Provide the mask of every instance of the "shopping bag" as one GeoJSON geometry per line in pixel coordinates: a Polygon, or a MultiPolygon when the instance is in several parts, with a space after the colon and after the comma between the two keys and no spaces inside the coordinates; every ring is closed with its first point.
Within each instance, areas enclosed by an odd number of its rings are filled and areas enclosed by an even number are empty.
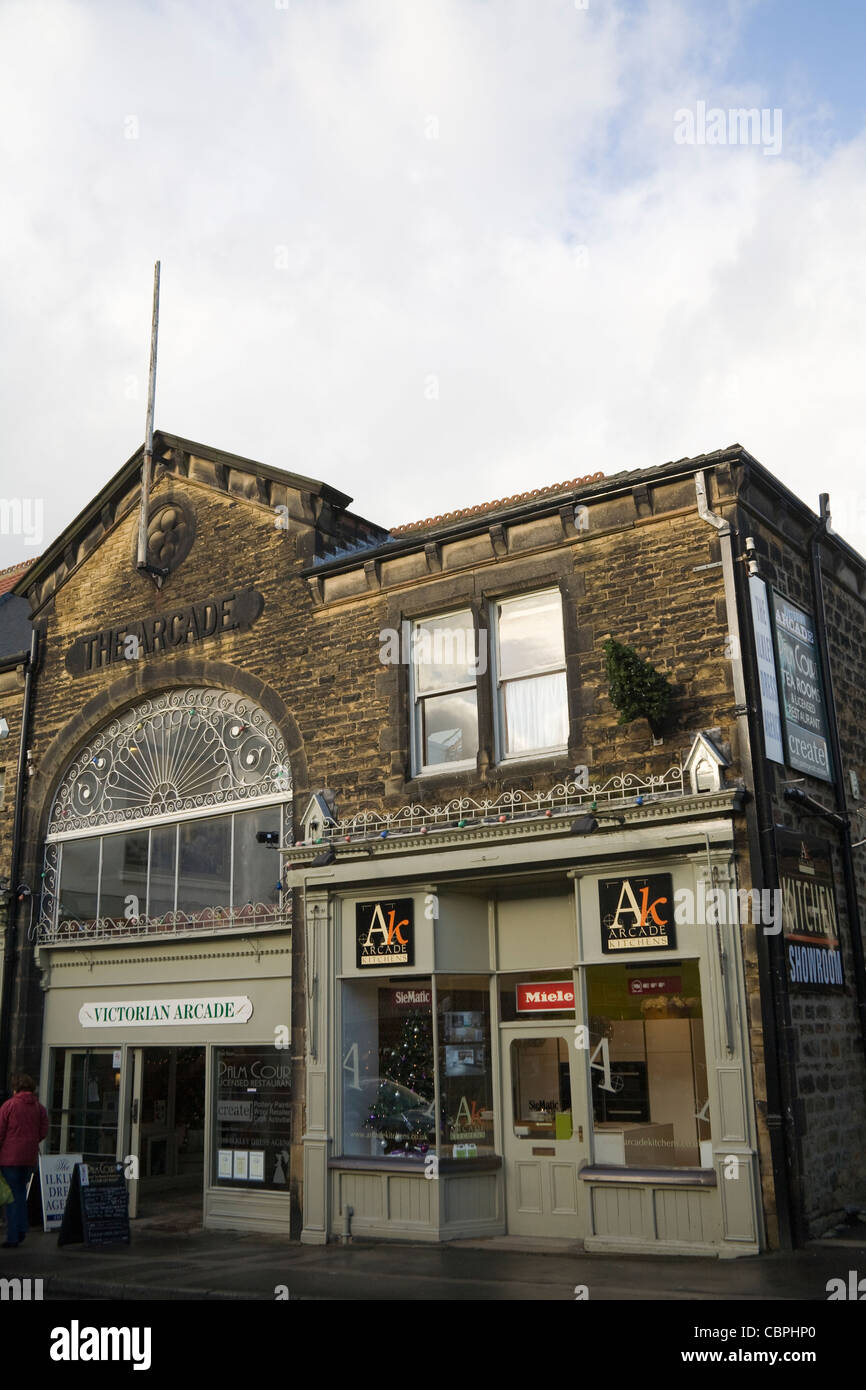
{"type": "Polygon", "coordinates": [[[1,1172],[0,1175],[0,1206],[14,1202],[14,1196],[11,1189],[1,1172]]]}

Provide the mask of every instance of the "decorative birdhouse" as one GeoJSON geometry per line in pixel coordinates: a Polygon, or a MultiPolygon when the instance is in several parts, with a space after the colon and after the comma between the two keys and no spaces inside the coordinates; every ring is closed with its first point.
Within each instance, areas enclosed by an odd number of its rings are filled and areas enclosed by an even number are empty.
{"type": "Polygon", "coordinates": [[[724,769],[730,765],[730,761],[721,750],[708,731],[701,731],[696,737],[683,766],[684,773],[688,780],[693,794],[721,791],[724,784],[724,769]]]}
{"type": "Polygon", "coordinates": [[[336,807],[335,794],[328,788],[313,793],[300,821],[302,841],[306,843],[316,843],[332,831],[336,824],[336,807]]]}

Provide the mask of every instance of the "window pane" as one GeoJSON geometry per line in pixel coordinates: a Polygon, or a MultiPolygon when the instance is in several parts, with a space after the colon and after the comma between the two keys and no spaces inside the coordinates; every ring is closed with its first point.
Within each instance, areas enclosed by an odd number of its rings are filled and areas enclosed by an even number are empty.
{"type": "Polygon", "coordinates": [[[93,922],[97,915],[97,894],[99,874],[99,838],[70,841],[63,844],[61,852],[61,867],[59,921],[93,922]]]}
{"type": "Polygon", "coordinates": [[[148,916],[160,917],[174,910],[177,826],[171,825],[155,827],[151,830],[150,849],[150,874],[148,916]]]}
{"type": "Polygon", "coordinates": [[[602,1044],[592,1071],[595,1161],[634,1167],[688,1167],[711,1166],[709,1121],[696,1118],[707,1102],[707,1081],[698,962],[665,962],[654,970],[649,966],[603,965],[587,969],[590,1045],[593,1052],[602,1044]]]}
{"type": "Polygon", "coordinates": [[[142,915],[146,912],[148,831],[142,830],[123,834],[106,836],[103,840],[100,910],[101,916],[119,920],[142,915]]]}
{"type": "Polygon", "coordinates": [[[413,629],[413,655],[415,670],[416,691],[419,695],[475,683],[477,667],[473,615],[467,610],[435,619],[416,622],[413,629]]]}
{"type": "Polygon", "coordinates": [[[420,704],[423,726],[423,759],[424,767],[476,758],[478,747],[477,692],[473,689],[441,696],[429,697],[420,704]]]}
{"type": "Polygon", "coordinates": [[[258,831],[280,830],[281,820],[280,806],[235,814],[234,845],[234,876],[233,905],[237,908],[248,904],[275,907],[278,900],[277,884],[280,876],[280,857],[278,849],[257,842],[256,835],[258,831]]]}
{"type": "Polygon", "coordinates": [[[246,1047],[242,1048],[217,1048],[215,1059],[216,1107],[213,1177],[218,1185],[289,1192],[291,1135],[291,1062],[287,1055],[273,1050],[246,1047]]]}
{"type": "Polygon", "coordinates": [[[535,1139],[542,1137],[569,1139],[573,1133],[570,1070],[568,1045],[563,1037],[533,1038],[515,1039],[511,1045],[511,1068],[513,1095],[513,1125],[515,1135],[520,1138],[535,1139]]]}
{"type": "Polygon", "coordinates": [[[511,756],[551,748],[566,747],[568,739],[568,710],[565,672],[508,682],[504,687],[505,729],[505,756],[511,756]]]}
{"type": "Polygon", "coordinates": [[[434,1072],[431,980],[407,979],[398,985],[379,980],[347,981],[343,984],[342,1011],[343,1154],[419,1159],[435,1145],[434,1072]]]}
{"type": "Polygon", "coordinates": [[[231,817],[225,817],[181,823],[180,830],[178,901],[178,910],[189,914],[209,907],[228,906],[230,893],[230,869],[231,817]]]}
{"type": "Polygon", "coordinates": [[[536,594],[531,594],[498,604],[499,678],[504,679],[565,664],[562,607],[559,590],[536,594]]]}
{"type": "Polygon", "coordinates": [[[493,1088],[491,1064],[489,983],[487,977],[442,977],[437,977],[437,995],[439,1058],[439,1082],[442,1123],[442,1155],[457,1158],[470,1158],[495,1153],[493,1088]]]}
{"type": "Polygon", "coordinates": [[[94,1052],[52,1049],[53,1082],[47,1104],[49,1112],[49,1130],[46,1152],[81,1152],[85,1158],[116,1154],[120,1071],[113,1066],[113,1050],[94,1052]],[[63,1108],[64,1091],[67,1099],[67,1108],[63,1108]]]}

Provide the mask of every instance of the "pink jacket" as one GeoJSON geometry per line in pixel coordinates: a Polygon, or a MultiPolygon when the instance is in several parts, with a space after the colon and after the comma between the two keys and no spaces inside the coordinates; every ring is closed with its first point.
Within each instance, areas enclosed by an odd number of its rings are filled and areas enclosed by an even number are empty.
{"type": "Polygon", "coordinates": [[[31,1091],[19,1091],[0,1107],[0,1166],[35,1166],[38,1158],[38,1145],[47,1134],[49,1125],[47,1112],[31,1091]]]}

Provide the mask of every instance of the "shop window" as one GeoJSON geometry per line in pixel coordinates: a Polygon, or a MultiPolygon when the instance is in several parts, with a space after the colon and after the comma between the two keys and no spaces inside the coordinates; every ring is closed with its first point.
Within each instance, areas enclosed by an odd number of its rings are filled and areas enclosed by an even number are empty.
{"type": "Polygon", "coordinates": [[[487,977],[436,976],[436,989],[440,1102],[441,1118],[440,1155],[463,1159],[492,1155],[495,1151],[493,1090],[490,1031],[490,991],[487,977]]]}
{"type": "Polygon", "coordinates": [[[100,881],[100,916],[121,919],[125,917],[137,917],[145,911],[147,893],[148,830],[104,837],[100,881]]]}
{"type": "Polygon", "coordinates": [[[279,834],[280,812],[277,806],[236,814],[234,818],[234,860],[232,901],[236,909],[246,905],[277,904],[279,894],[277,883],[280,869],[280,858],[272,846],[258,843],[256,836],[259,832],[276,830],[279,834]]]}
{"type": "Polygon", "coordinates": [[[113,1049],[59,1049],[51,1051],[51,1078],[47,1104],[49,1127],[46,1152],[82,1153],[86,1159],[116,1154],[120,1087],[119,1053],[113,1049]]]}
{"type": "Polygon", "coordinates": [[[513,1039],[511,1046],[512,1106],[513,1132],[519,1138],[530,1139],[547,1138],[565,1140],[572,1138],[572,1104],[569,1053],[566,1040],[558,1037],[513,1039]]]}
{"type": "Polygon", "coordinates": [[[711,1167],[707,1080],[700,982],[697,961],[665,962],[657,968],[615,964],[588,967],[587,984],[594,1134],[596,1162],[631,1167],[711,1167]]]}
{"type": "Polygon", "coordinates": [[[95,921],[98,915],[98,895],[100,872],[100,857],[101,845],[97,838],[65,842],[62,851],[59,909],[59,921],[84,923],[95,921]]]}
{"type": "Polygon", "coordinates": [[[342,1039],[343,1154],[370,1157],[421,1158],[436,1145],[434,1058],[431,978],[395,981],[384,979],[343,982],[342,1039]]]}
{"type": "Polygon", "coordinates": [[[342,1000],[342,1150],[345,1155],[420,1160],[436,1150],[443,1158],[470,1159],[495,1153],[489,982],[484,976],[442,976],[408,980],[382,979],[344,982],[342,1000]],[[440,1110],[437,1135],[436,1096],[437,1080],[440,1110]],[[437,1039],[434,1048],[434,1007],[437,1039]]]}
{"type": "Polygon", "coordinates": [[[500,1019],[502,1023],[542,1021],[554,1021],[574,1018],[574,987],[572,974],[560,971],[526,971],[498,976],[498,985],[500,1000],[500,1019]]]}
{"type": "Polygon", "coordinates": [[[492,626],[495,637],[495,664],[497,757],[502,759],[563,750],[567,747],[569,725],[561,594],[553,589],[498,601],[492,605],[492,626]]]}
{"type": "Polygon", "coordinates": [[[290,1183],[291,1119],[291,1063],[288,1055],[265,1047],[215,1048],[214,1071],[216,1089],[213,1181],[217,1186],[288,1192],[290,1183]]]}
{"type": "Polygon", "coordinates": [[[413,758],[415,772],[435,771],[443,767],[474,767],[478,749],[478,724],[474,619],[470,610],[464,610],[440,617],[416,622],[412,630],[412,670],[413,758]]]}
{"type": "Polygon", "coordinates": [[[177,841],[178,826],[167,825],[153,828],[150,833],[150,849],[148,914],[152,919],[174,911],[176,893],[177,841]]]}
{"type": "Polygon", "coordinates": [[[178,856],[179,860],[177,911],[187,913],[193,913],[212,907],[228,906],[230,902],[231,880],[231,817],[218,817],[213,819],[189,821],[180,825],[178,856]]]}
{"type": "Polygon", "coordinates": [[[227,815],[65,842],[61,850],[59,922],[89,924],[100,918],[115,921],[144,918],[159,919],[177,911],[190,915],[213,908],[263,908],[274,913],[279,903],[279,860],[272,847],[257,843],[257,832],[281,827],[282,807],[273,806],[227,815]]]}

